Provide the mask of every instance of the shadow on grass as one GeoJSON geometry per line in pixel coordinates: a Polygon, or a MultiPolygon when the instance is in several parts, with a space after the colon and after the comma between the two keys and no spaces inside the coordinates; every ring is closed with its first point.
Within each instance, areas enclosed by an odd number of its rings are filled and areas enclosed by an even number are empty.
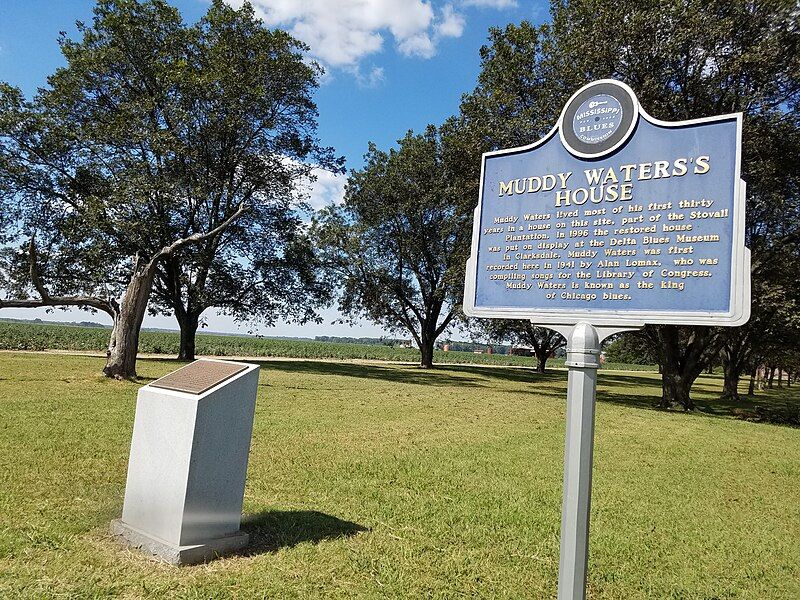
{"type": "MultiPolygon", "coordinates": [[[[598,401],[640,408],[663,410],[657,407],[661,397],[661,380],[659,376],[645,377],[632,375],[612,374],[605,374],[601,372],[598,382],[598,401]]],[[[692,387],[691,396],[696,408],[695,412],[712,416],[729,417],[733,416],[735,407],[743,407],[752,403],[744,400],[744,395],[740,403],[733,402],[728,399],[720,397],[720,388],[716,388],[703,381],[697,381],[692,387]]]]}
{"type": "MultiPolygon", "coordinates": [[[[475,386],[484,387],[491,384],[490,379],[527,383],[536,383],[566,381],[565,371],[551,371],[541,374],[531,367],[515,366],[447,365],[443,366],[437,365],[430,369],[424,369],[418,366],[404,363],[383,365],[319,360],[246,360],[242,361],[257,364],[266,372],[273,371],[288,373],[354,377],[361,379],[377,379],[391,382],[438,386],[475,386]]],[[[172,358],[146,358],[139,361],[174,365],[175,370],[188,362],[172,358]]],[[[156,378],[139,376],[138,381],[144,384],[151,382],[156,378]]]]}
{"type": "Polygon", "coordinates": [[[750,397],[740,391],[740,398],[737,402],[728,397],[694,398],[698,411],[711,415],[722,417],[732,417],[755,422],[763,422],[794,427],[800,427],[800,390],[796,388],[774,388],[761,391],[750,397]]]}
{"type": "Polygon", "coordinates": [[[646,387],[658,388],[660,391],[661,381],[658,375],[649,376],[613,373],[606,373],[601,370],[598,374],[598,384],[602,386],[608,386],[639,389],[646,387]]]}
{"type": "MultiPolygon", "coordinates": [[[[765,390],[750,397],[740,388],[740,397],[738,401],[721,395],[721,377],[714,377],[720,380],[718,385],[713,385],[708,375],[704,375],[692,386],[691,397],[695,404],[695,410],[689,413],[719,418],[734,418],[797,427],[800,422],[800,391],[799,387],[765,390]]],[[[657,407],[661,397],[661,381],[659,377],[639,377],[631,375],[609,375],[601,372],[598,389],[598,401],[639,408],[655,410],[664,410],[657,407]],[[622,389],[622,394],[615,391],[622,389]],[[626,393],[630,390],[637,393],[626,393]]]]}
{"type": "Polygon", "coordinates": [[[250,535],[249,544],[242,554],[246,556],[275,552],[282,548],[290,548],[305,542],[316,544],[323,541],[350,537],[369,530],[364,526],[317,511],[302,510],[290,511],[270,510],[247,516],[242,520],[241,529],[250,535]]]}
{"type": "MultiPolygon", "coordinates": [[[[533,385],[530,394],[563,397],[567,376],[565,370],[549,371],[541,375],[534,368],[514,366],[503,367],[472,365],[448,365],[425,369],[407,364],[378,364],[309,360],[260,360],[246,361],[259,364],[265,372],[276,371],[290,374],[331,375],[438,387],[459,386],[493,388],[493,381],[507,381],[533,385]]],[[[720,397],[720,386],[714,384],[711,377],[705,375],[693,385],[692,396],[696,406],[695,414],[724,418],[745,418],[747,413],[756,413],[756,420],[772,420],[759,417],[761,412],[787,414],[795,420],[800,412],[800,388],[776,389],[758,393],[755,397],[749,398],[743,393],[739,402],[720,397]]],[[[662,410],[657,407],[661,394],[661,381],[658,373],[606,372],[600,370],[598,381],[598,401],[647,410],[662,410]]],[[[142,360],[181,366],[186,362],[165,358],[150,358],[142,360]]],[[[153,378],[139,378],[141,383],[148,383],[153,378]]]]}
{"type": "Polygon", "coordinates": [[[264,371],[277,371],[288,373],[341,376],[352,377],[362,379],[375,379],[397,383],[414,384],[433,386],[479,386],[483,385],[478,378],[457,376],[449,373],[450,368],[444,368],[423,369],[417,366],[403,365],[392,365],[384,366],[372,364],[343,363],[308,360],[310,361],[247,361],[259,364],[264,371]]]}
{"type": "MultiPolygon", "coordinates": [[[[381,380],[399,383],[439,386],[475,386],[484,387],[491,384],[490,379],[528,383],[566,381],[565,371],[549,371],[541,375],[533,367],[515,366],[449,365],[435,365],[430,369],[424,369],[416,365],[403,363],[394,363],[385,365],[319,360],[253,360],[243,359],[243,362],[258,364],[265,372],[276,371],[287,373],[340,376],[381,380]]],[[[172,365],[176,369],[189,363],[173,358],[155,358],[147,357],[139,361],[172,365]]],[[[144,384],[154,381],[153,377],[139,376],[137,382],[144,384]]],[[[224,356],[219,360],[226,360],[224,356]]]]}
{"type": "Polygon", "coordinates": [[[547,371],[544,373],[538,373],[534,368],[513,366],[509,367],[488,367],[469,365],[458,365],[454,366],[442,367],[449,370],[458,372],[471,374],[487,378],[525,383],[535,383],[562,382],[566,381],[566,372],[562,371],[547,371]]]}

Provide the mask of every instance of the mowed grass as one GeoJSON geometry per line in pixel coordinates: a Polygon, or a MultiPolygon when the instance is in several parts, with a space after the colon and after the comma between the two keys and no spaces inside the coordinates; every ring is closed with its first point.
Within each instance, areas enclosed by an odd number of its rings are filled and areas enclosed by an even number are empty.
{"type": "MultiPolygon", "coordinates": [[[[267,361],[262,367],[244,508],[253,543],[246,554],[182,569],[159,563],[117,545],[107,533],[109,521],[121,512],[137,384],[100,378],[101,358],[0,352],[0,598],[281,598],[416,597],[555,598],[562,475],[566,372],[538,375],[529,369],[465,366],[424,370],[402,365],[267,361]]],[[[590,598],[800,598],[800,429],[728,419],[722,411],[688,414],[650,410],[660,390],[656,374],[601,372],[597,416],[589,578],[590,598]]],[[[169,360],[140,360],[139,372],[145,382],[172,370],[179,364],[169,360]]],[[[702,406],[711,407],[720,387],[718,378],[703,377],[694,393],[702,406]]],[[[797,403],[797,387],[780,394],[797,403]]]]}

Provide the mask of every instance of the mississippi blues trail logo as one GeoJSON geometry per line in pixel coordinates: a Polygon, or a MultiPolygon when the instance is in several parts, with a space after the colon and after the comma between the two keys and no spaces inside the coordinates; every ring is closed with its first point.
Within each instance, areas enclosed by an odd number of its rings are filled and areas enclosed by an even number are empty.
{"type": "Polygon", "coordinates": [[[617,99],[608,94],[599,94],[592,97],[581,104],[573,118],[573,131],[580,141],[590,144],[597,144],[609,138],[619,127],[622,121],[623,111],[621,104],[617,99]]]}
{"type": "Polygon", "coordinates": [[[559,132],[565,147],[574,155],[580,158],[596,158],[610,153],[620,147],[632,133],[638,120],[638,103],[629,88],[610,81],[603,81],[587,87],[576,93],[568,102],[562,114],[559,132]]]}

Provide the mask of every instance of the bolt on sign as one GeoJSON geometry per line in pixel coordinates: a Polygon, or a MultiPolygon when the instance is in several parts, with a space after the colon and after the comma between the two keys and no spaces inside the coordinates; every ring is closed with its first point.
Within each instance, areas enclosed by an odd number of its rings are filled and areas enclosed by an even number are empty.
{"type": "Polygon", "coordinates": [[[568,100],[555,127],[542,139],[530,145],[483,154],[478,206],[475,210],[471,254],[466,268],[464,311],[470,317],[524,319],[555,330],[567,337],[568,392],[558,591],[559,600],[584,600],[587,572],[596,381],[601,341],[612,334],[652,324],[714,325],[733,326],[745,324],[750,317],[750,253],[744,245],[745,185],[740,179],[742,120],[741,113],[668,123],[647,115],[628,86],[615,80],[599,80],[582,87],[568,100]]]}
{"type": "Polygon", "coordinates": [[[631,88],[617,81],[600,80],[583,87],[570,98],[552,132],[531,145],[483,154],[479,204],[475,211],[471,257],[468,261],[464,309],[468,316],[533,320],[538,324],[590,321],[593,325],[621,326],[642,324],[741,325],[749,319],[749,256],[744,245],[744,182],[740,181],[741,113],[677,122],[662,122],[642,111],[631,88]]]}

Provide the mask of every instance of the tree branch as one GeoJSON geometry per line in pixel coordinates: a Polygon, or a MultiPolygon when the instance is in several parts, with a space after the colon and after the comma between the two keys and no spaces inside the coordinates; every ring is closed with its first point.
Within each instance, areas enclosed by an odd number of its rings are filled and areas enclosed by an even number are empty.
{"type": "Polygon", "coordinates": [[[67,306],[88,307],[103,311],[114,319],[118,308],[116,302],[92,296],[81,295],[77,296],[51,296],[44,285],[38,267],[36,256],[35,235],[32,235],[29,244],[29,270],[32,283],[41,298],[10,299],[0,300],[0,308],[25,308],[67,306]]]}
{"type": "Polygon", "coordinates": [[[195,243],[203,241],[220,233],[237,220],[249,210],[245,203],[241,203],[235,213],[218,226],[207,232],[194,234],[176,241],[169,245],[163,248],[151,259],[150,264],[154,264],[159,260],[172,254],[186,246],[195,243]]]}
{"type": "Polygon", "coordinates": [[[435,338],[442,334],[447,327],[455,316],[456,312],[452,309],[442,322],[435,330],[435,338]]]}

